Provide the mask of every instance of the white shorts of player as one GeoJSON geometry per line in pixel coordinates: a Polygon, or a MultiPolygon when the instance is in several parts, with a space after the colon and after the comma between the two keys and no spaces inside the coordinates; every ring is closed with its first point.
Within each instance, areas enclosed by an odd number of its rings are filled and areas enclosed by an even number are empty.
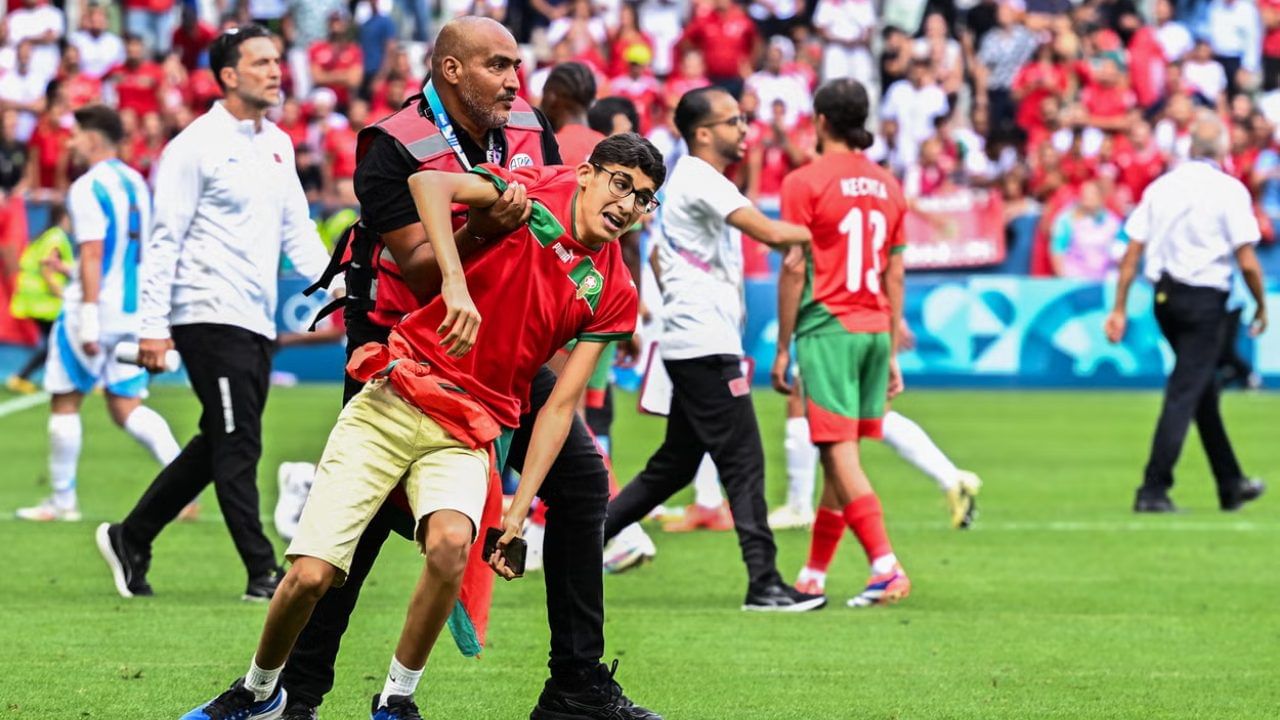
{"type": "Polygon", "coordinates": [[[125,341],[137,342],[136,334],[104,333],[99,342],[102,351],[92,357],[85,354],[74,323],[68,321],[69,316],[64,313],[54,324],[49,337],[49,348],[44,374],[44,389],[51,394],[63,394],[73,392],[88,393],[101,385],[111,394],[123,397],[145,398],[147,394],[148,377],[146,369],[136,365],[121,362],[117,357],[117,346],[125,341]]]}

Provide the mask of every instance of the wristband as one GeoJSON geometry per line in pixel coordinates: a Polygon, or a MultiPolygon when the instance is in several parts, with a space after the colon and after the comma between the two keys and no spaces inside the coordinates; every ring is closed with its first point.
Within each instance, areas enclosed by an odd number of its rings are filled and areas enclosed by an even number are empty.
{"type": "Polygon", "coordinates": [[[79,320],[78,336],[81,343],[99,342],[101,334],[99,306],[95,303],[85,303],[80,306],[78,321],[79,320]]]}

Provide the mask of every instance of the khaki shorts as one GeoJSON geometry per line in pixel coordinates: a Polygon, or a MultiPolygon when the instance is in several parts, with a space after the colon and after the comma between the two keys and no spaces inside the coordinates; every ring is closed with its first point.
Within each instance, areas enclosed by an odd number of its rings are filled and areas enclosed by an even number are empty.
{"type": "Polygon", "coordinates": [[[343,409],[328,439],[293,541],[285,553],[290,562],[303,555],[324,560],[340,571],[335,586],[344,583],[357,542],[370,521],[396,485],[403,481],[416,524],[415,533],[421,549],[425,534],[424,518],[439,510],[454,510],[471,519],[474,541],[488,491],[489,457],[487,449],[473,450],[449,435],[439,424],[400,397],[388,383],[380,379],[367,384],[343,409]]]}

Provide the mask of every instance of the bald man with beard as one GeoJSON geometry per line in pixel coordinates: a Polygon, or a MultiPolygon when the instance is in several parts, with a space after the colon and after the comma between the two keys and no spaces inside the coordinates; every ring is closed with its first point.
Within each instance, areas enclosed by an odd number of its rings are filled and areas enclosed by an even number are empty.
{"type": "MultiPolygon", "coordinates": [[[[517,100],[519,51],[511,32],[488,18],[462,17],[445,24],[436,40],[429,84],[400,111],[363,131],[354,181],[364,227],[377,238],[363,267],[376,269],[388,252],[395,262],[377,275],[377,304],[352,302],[345,307],[348,353],[368,342],[384,343],[395,320],[431,299],[425,288],[439,285],[438,268],[408,188],[408,176],[425,168],[462,172],[488,161],[506,167],[562,164],[553,128],[543,114],[517,100]],[[458,144],[424,161],[420,149],[447,137],[450,129],[458,144]],[[406,144],[396,137],[422,130],[432,139],[406,144]],[[397,295],[387,289],[398,283],[408,290],[397,295]]],[[[608,499],[608,472],[584,423],[577,418],[539,494],[548,505],[544,561],[550,643],[549,676],[531,717],[558,720],[623,719],[660,720],[660,716],[630,702],[601,659],[604,650],[602,556],[604,514],[608,499]]],[[[289,697],[282,719],[313,720],[324,695],[333,687],[336,654],[363,584],[383,544],[393,530],[412,540],[413,526],[410,515],[389,501],[379,510],[359,541],[345,585],[330,589],[315,607],[279,678],[289,697]]],[[[513,186],[486,212],[473,211],[454,236],[463,258],[524,223],[531,209],[522,189],[513,186]]],[[[507,457],[507,467],[521,470],[534,418],[549,396],[556,376],[544,367],[537,376],[507,457]]],[[[357,299],[372,285],[370,277],[354,277],[348,269],[347,285],[357,299]]],[[[347,376],[343,403],[360,391],[361,383],[347,376]]]]}

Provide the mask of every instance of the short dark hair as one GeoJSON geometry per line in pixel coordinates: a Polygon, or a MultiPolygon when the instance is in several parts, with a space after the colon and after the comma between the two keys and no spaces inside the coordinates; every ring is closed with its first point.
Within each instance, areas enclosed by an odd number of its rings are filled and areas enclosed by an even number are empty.
{"type": "Polygon", "coordinates": [[[638,113],[634,104],[630,99],[619,96],[610,96],[601,99],[592,104],[588,110],[588,126],[593,130],[607,136],[613,133],[613,120],[616,115],[621,114],[627,117],[631,124],[633,131],[639,131],[640,127],[638,113]]]}
{"type": "Polygon", "coordinates": [[[73,114],[76,122],[82,130],[98,132],[113,145],[117,145],[123,140],[124,130],[120,115],[113,109],[101,104],[90,104],[75,110],[73,114]]]}
{"type": "Polygon", "coordinates": [[[213,41],[208,50],[209,67],[221,89],[226,90],[220,73],[223,68],[230,67],[234,68],[238,64],[240,57],[240,46],[249,39],[264,37],[269,39],[273,34],[264,26],[256,24],[249,24],[226,30],[213,41]]]}
{"type": "Polygon", "coordinates": [[[666,170],[661,152],[650,141],[635,133],[622,133],[605,138],[597,144],[588,161],[600,165],[610,164],[637,169],[654,181],[655,189],[660,188],[665,180],[666,170]]]}
{"type": "Polygon", "coordinates": [[[813,101],[814,115],[825,117],[832,134],[855,149],[866,149],[873,144],[873,135],[865,128],[869,110],[869,100],[865,87],[857,81],[850,78],[838,78],[825,83],[817,90],[813,101]]]}
{"type": "Polygon", "coordinates": [[[543,96],[545,97],[548,91],[554,90],[562,96],[583,108],[588,108],[596,97],[597,85],[595,76],[589,67],[579,62],[571,61],[556,65],[548,75],[544,83],[543,96]]]}
{"type": "Polygon", "coordinates": [[[692,90],[684,94],[679,100],[675,109],[673,119],[678,131],[687,144],[692,146],[694,135],[698,126],[705,122],[712,112],[711,96],[719,93],[728,94],[724,89],[714,86],[709,86],[692,90]]]}

